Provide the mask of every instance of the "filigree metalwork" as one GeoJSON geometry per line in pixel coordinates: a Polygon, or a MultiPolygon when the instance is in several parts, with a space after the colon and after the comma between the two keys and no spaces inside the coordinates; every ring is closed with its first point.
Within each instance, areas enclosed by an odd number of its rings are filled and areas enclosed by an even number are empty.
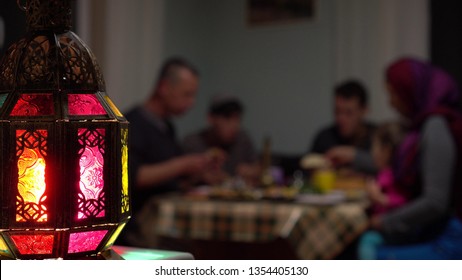
{"type": "Polygon", "coordinates": [[[78,215],[78,219],[92,218],[99,217],[104,217],[105,207],[105,193],[103,192],[99,193],[98,197],[94,198],[87,199],[83,193],[79,191],[78,196],[78,201],[77,199],[79,212],[78,215]]]}
{"type": "Polygon", "coordinates": [[[26,6],[26,16],[27,23],[29,30],[43,30],[47,29],[60,30],[69,30],[71,25],[71,13],[70,0],[50,0],[46,1],[40,0],[28,0],[26,6]]]}
{"type": "Polygon", "coordinates": [[[47,130],[19,130],[18,133],[19,134],[16,139],[16,157],[20,157],[26,148],[31,149],[38,149],[38,150],[42,156],[46,157],[48,148],[47,141],[48,143],[47,136],[47,130]]]}
{"type": "Polygon", "coordinates": [[[16,221],[21,222],[33,221],[42,222],[47,222],[47,213],[46,215],[47,209],[45,202],[48,196],[42,196],[39,202],[40,203],[26,202],[19,194],[16,198],[16,221]]]}
{"type": "Polygon", "coordinates": [[[80,159],[79,163],[80,169],[80,176],[79,191],[77,196],[78,210],[77,219],[96,218],[104,217],[106,200],[104,189],[104,165],[105,143],[105,129],[79,129],[78,134],[78,141],[80,145],[79,155],[80,159]]]}
{"type": "Polygon", "coordinates": [[[63,90],[92,90],[96,92],[105,90],[105,83],[99,65],[91,52],[81,41],[75,34],[70,31],[62,34],[50,36],[50,34],[33,36],[30,40],[23,39],[10,47],[2,61],[0,71],[0,91],[11,91],[18,88],[30,90],[60,88],[63,90]]]}
{"type": "Polygon", "coordinates": [[[49,38],[45,36],[38,36],[29,42],[29,43],[25,51],[25,56],[22,62],[23,70],[21,73],[21,83],[23,84],[39,82],[51,82],[53,78],[53,73],[52,71],[53,63],[47,59],[48,55],[49,55],[53,48],[50,44],[49,38]]]}
{"type": "Polygon", "coordinates": [[[45,88],[57,83],[54,71],[58,62],[54,59],[55,47],[56,46],[49,37],[41,35],[33,38],[28,44],[24,51],[19,67],[20,69],[18,78],[20,86],[23,88],[31,84],[38,84],[43,86],[40,88],[45,88]]]}
{"type": "Polygon", "coordinates": [[[36,130],[32,131],[26,130],[18,130],[16,140],[16,153],[18,165],[18,194],[16,197],[16,221],[21,222],[33,221],[38,222],[46,222],[48,218],[46,202],[47,198],[46,192],[45,173],[45,158],[47,155],[47,130],[36,130]]]}
{"type": "MultiPolygon", "coordinates": [[[[60,36],[59,41],[60,51],[63,58],[64,66],[63,76],[63,80],[68,83],[83,84],[87,83],[90,84],[94,84],[96,79],[93,66],[93,62],[90,54],[87,50],[79,40],[73,36],[60,36]]],[[[71,35],[70,33],[65,35],[71,35]]]]}
{"type": "Polygon", "coordinates": [[[85,147],[98,147],[99,151],[103,154],[105,153],[105,130],[103,129],[93,129],[89,128],[87,129],[79,129],[78,137],[78,141],[81,147],[79,151],[79,155],[82,155],[85,149],[85,147]]]}
{"type": "Polygon", "coordinates": [[[15,77],[19,59],[20,59],[23,50],[27,43],[26,39],[23,38],[18,41],[9,47],[5,55],[2,59],[0,65],[0,91],[7,90],[14,90],[16,81],[15,77]]]}
{"type": "Polygon", "coordinates": [[[15,44],[10,47],[2,61],[0,71],[0,91],[11,91],[17,89],[26,89],[30,90],[41,89],[82,90],[105,91],[105,86],[103,76],[95,57],[85,44],[81,41],[79,37],[69,30],[71,16],[69,0],[28,0],[26,5],[28,26],[29,33],[15,44]]]}

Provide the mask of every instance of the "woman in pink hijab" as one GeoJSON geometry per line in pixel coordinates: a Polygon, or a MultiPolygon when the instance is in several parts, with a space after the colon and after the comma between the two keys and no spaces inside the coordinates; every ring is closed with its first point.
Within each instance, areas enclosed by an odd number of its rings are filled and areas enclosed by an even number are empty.
{"type": "Polygon", "coordinates": [[[360,242],[359,257],[365,259],[462,259],[462,129],[462,116],[460,112],[460,95],[454,80],[444,71],[425,62],[410,58],[405,58],[392,63],[386,70],[386,80],[391,106],[395,108],[402,117],[408,120],[410,127],[409,131],[394,157],[393,168],[396,186],[410,201],[403,206],[392,211],[371,218],[371,226],[374,231],[364,234],[360,242]]]}

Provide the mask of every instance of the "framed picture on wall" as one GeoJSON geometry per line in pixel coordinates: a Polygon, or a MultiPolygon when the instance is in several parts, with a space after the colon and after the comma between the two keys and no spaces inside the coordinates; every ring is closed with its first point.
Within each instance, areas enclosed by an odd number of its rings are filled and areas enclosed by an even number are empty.
{"type": "Polygon", "coordinates": [[[309,20],[313,18],[315,13],[315,0],[247,0],[247,20],[249,25],[253,26],[295,22],[305,20],[309,20]]]}

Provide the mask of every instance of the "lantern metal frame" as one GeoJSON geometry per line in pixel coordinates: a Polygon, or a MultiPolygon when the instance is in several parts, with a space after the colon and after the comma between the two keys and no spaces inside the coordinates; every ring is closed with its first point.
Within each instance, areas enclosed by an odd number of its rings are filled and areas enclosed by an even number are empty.
{"type": "Polygon", "coordinates": [[[96,256],[109,249],[130,217],[128,178],[128,123],[106,93],[103,75],[94,55],[78,36],[70,30],[71,22],[70,0],[27,0],[25,8],[28,28],[27,34],[10,47],[0,63],[0,144],[2,151],[0,162],[0,198],[2,207],[0,211],[0,256],[21,259],[58,258],[78,258],[96,256]],[[25,200],[19,189],[19,160],[26,149],[38,149],[44,163],[44,182],[46,189],[39,202],[21,205],[25,200]],[[104,183],[98,191],[104,194],[104,199],[94,198],[87,199],[82,193],[82,159],[88,145],[98,150],[103,163],[102,174],[97,178],[104,183]],[[71,243],[84,248],[76,251],[69,248],[71,243]],[[95,233],[86,240],[87,233],[95,233]],[[99,131],[104,131],[104,135],[98,135],[99,131]],[[89,136],[80,135],[85,131],[89,136]],[[104,208],[98,213],[97,207],[104,208]],[[91,246],[84,243],[92,241],[91,246]],[[85,144],[88,137],[89,144],[85,144]],[[46,245],[45,249],[39,248],[46,245]]]}

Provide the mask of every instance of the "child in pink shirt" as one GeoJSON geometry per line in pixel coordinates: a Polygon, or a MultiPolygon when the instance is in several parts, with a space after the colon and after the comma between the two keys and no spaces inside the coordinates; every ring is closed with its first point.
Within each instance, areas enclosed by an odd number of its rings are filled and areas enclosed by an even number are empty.
{"type": "Polygon", "coordinates": [[[373,214],[381,214],[401,206],[407,202],[407,199],[404,193],[396,186],[392,166],[393,157],[403,137],[404,133],[402,126],[397,123],[393,123],[389,122],[379,126],[374,134],[372,146],[372,153],[375,163],[379,170],[380,170],[375,179],[370,182],[367,187],[367,191],[372,204],[371,210],[373,214]]]}

